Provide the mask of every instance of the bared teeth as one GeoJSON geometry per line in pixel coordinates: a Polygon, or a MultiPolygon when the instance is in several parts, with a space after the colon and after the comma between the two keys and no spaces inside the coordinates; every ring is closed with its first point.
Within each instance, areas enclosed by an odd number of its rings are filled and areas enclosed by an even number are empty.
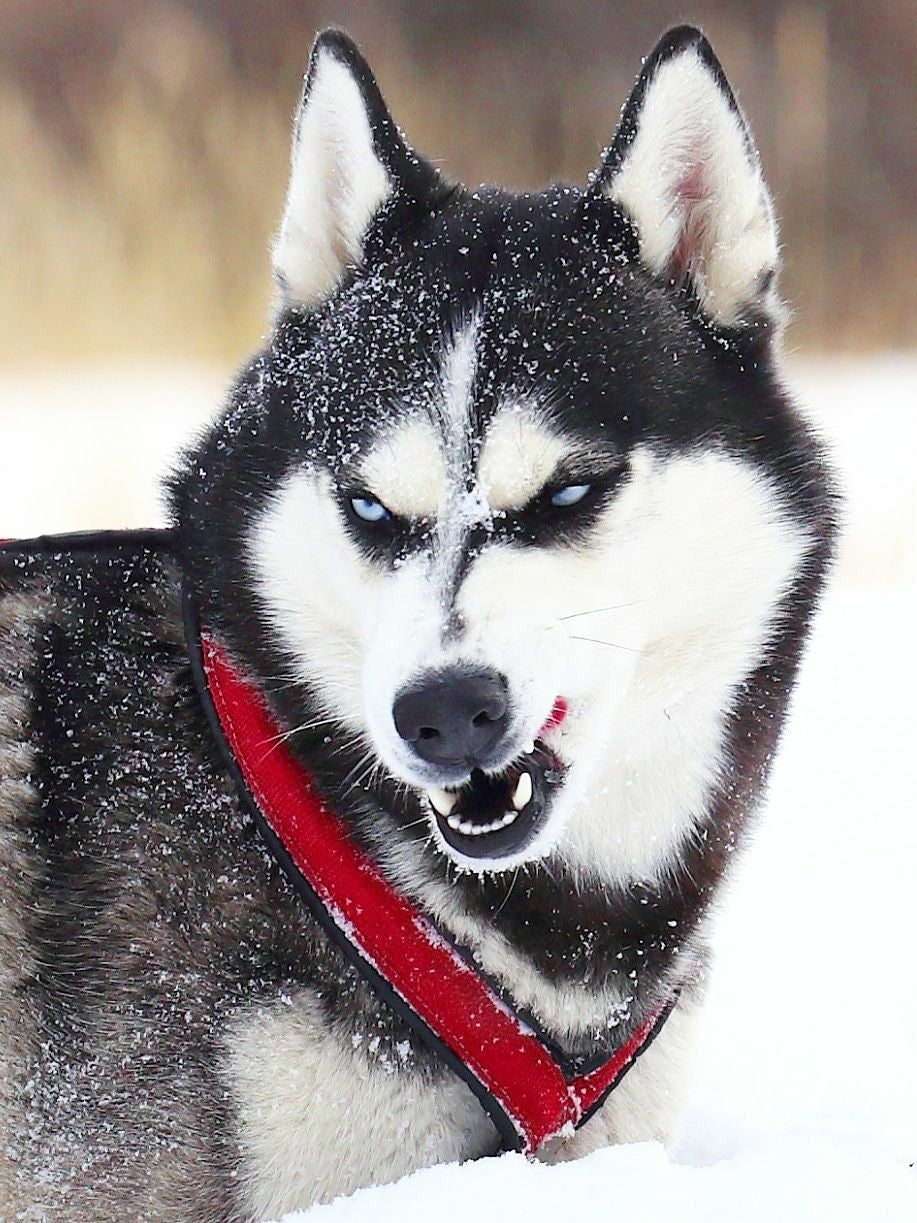
{"type": "Polygon", "coordinates": [[[524,772],[520,775],[512,800],[513,806],[517,812],[523,810],[526,805],[531,801],[533,794],[533,785],[531,776],[528,772],[524,772]]]}
{"type": "MultiPolygon", "coordinates": [[[[491,817],[487,821],[471,818],[468,811],[461,808],[469,803],[463,797],[467,790],[449,791],[439,788],[430,788],[427,792],[428,801],[434,812],[445,821],[449,828],[462,836],[475,837],[497,832],[513,823],[521,812],[533,801],[534,783],[532,773],[523,770],[517,777],[510,801],[504,800],[504,809],[500,815],[492,814],[494,808],[485,806],[478,814],[483,817],[491,817]]],[[[475,805],[475,782],[467,788],[471,806],[475,805]]]]}
{"type": "Polygon", "coordinates": [[[457,802],[457,795],[441,789],[434,788],[428,791],[428,798],[435,811],[442,816],[446,817],[450,815],[457,802]]]}
{"type": "Polygon", "coordinates": [[[507,811],[501,818],[486,824],[478,824],[463,820],[455,814],[447,816],[447,823],[450,828],[466,836],[478,836],[493,832],[507,826],[517,818],[517,811],[507,811]]]}

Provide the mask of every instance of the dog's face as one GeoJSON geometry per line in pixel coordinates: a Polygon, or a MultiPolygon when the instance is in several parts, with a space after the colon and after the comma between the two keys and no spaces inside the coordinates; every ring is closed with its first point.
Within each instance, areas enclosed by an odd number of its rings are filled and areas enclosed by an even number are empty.
{"type": "Polygon", "coordinates": [[[764,655],[779,603],[796,577],[810,541],[790,501],[793,430],[767,372],[776,242],[770,207],[743,121],[707,44],[683,30],[664,40],[644,70],[603,166],[587,192],[562,189],[527,197],[450,190],[403,145],[361,60],[341,35],[323,36],[316,45],[297,123],[290,194],[274,257],[281,302],[271,348],[244,383],[226,437],[255,439],[248,484],[223,503],[242,576],[258,607],[258,623],[285,659],[284,681],[309,692],[320,717],[345,728],[361,750],[353,785],[384,769],[418,797],[432,848],[469,870],[502,871],[554,852],[581,868],[618,853],[637,872],[655,869],[685,830],[685,814],[666,801],[672,770],[687,801],[714,783],[731,696],[764,655]],[[644,823],[613,829],[608,822],[623,777],[644,823]]]}

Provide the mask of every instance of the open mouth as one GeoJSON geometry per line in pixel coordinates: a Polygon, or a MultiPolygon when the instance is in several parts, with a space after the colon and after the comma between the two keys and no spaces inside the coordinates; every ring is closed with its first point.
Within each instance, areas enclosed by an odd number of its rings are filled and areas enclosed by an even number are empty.
{"type": "Polygon", "coordinates": [[[499,774],[491,775],[474,768],[468,782],[456,790],[430,789],[427,796],[441,834],[448,845],[467,858],[491,859],[511,856],[521,851],[533,841],[543,823],[554,790],[563,782],[563,764],[541,740],[529,745],[529,749],[499,774]]]}

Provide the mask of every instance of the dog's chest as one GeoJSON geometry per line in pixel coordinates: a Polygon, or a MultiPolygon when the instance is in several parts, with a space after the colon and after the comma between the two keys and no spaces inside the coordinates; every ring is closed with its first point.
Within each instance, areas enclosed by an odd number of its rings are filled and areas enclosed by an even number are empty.
{"type": "Polygon", "coordinates": [[[402,1059],[384,1051],[377,1037],[332,1030],[314,994],[304,989],[278,1002],[255,1006],[234,1020],[227,1034],[223,1074],[237,1111],[244,1192],[255,1218],[276,1218],[306,1202],[325,1201],[369,1184],[387,1182],[427,1165],[484,1155],[497,1149],[497,1133],[469,1089],[454,1075],[432,1078],[412,1065],[407,1045],[402,1059]]]}

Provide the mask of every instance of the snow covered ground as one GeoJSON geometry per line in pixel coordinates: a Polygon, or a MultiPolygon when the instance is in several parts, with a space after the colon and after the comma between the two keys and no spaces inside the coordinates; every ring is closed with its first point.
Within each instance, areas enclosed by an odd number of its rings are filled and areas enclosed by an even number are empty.
{"type": "MultiPolygon", "coordinates": [[[[672,1154],[652,1145],[606,1150],[576,1164],[547,1168],[514,1157],[435,1169],[312,1211],[309,1223],[413,1222],[565,1217],[717,1223],[907,1223],[917,1212],[917,1052],[917,718],[913,709],[917,687],[917,497],[913,472],[917,443],[917,356],[795,364],[792,378],[835,451],[848,497],[846,534],[834,582],[814,635],[763,819],[722,906],[715,975],[681,1138],[672,1154]]],[[[212,370],[152,369],[0,380],[0,536],[161,522],[155,491],[156,474],[219,401],[222,375],[212,370]]]]}

